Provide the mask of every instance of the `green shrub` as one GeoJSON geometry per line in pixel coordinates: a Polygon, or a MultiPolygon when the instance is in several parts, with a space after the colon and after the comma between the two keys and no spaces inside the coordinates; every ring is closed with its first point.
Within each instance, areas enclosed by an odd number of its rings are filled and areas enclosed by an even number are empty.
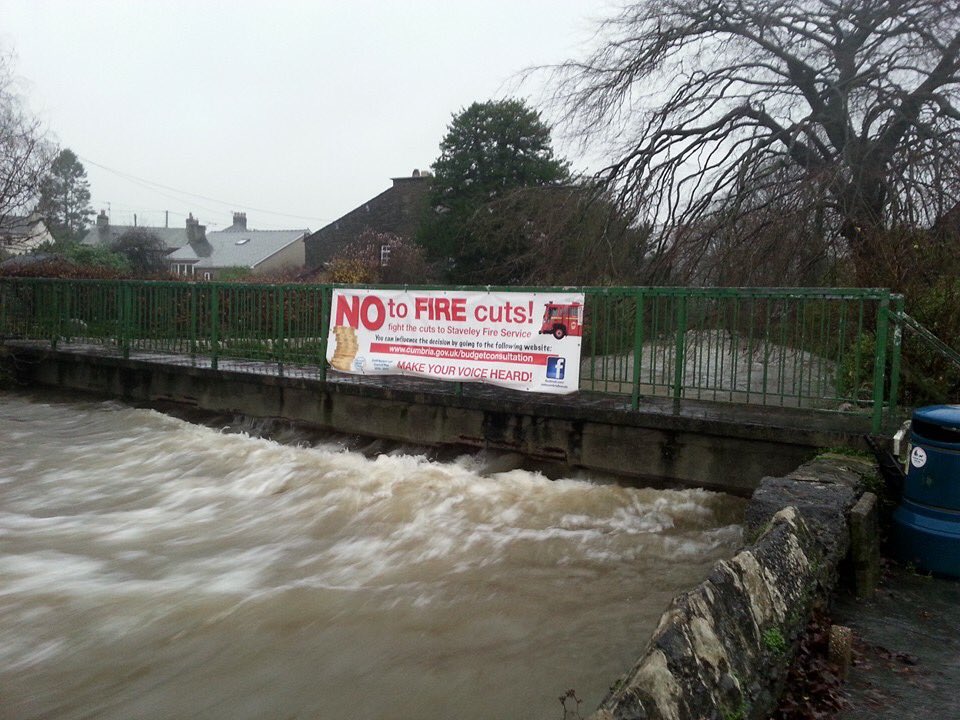
{"type": "Polygon", "coordinates": [[[763,641],[766,648],[771,652],[777,655],[781,655],[787,650],[787,643],[781,631],[777,628],[770,628],[763,633],[763,641]]]}

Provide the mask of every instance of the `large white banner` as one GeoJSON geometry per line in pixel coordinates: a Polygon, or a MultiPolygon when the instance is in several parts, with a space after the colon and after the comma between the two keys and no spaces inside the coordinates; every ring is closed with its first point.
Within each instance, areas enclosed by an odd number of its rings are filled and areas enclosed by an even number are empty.
{"type": "Polygon", "coordinates": [[[528,391],[563,394],[578,391],[584,296],[580,293],[539,293],[517,292],[384,290],[338,289],[333,292],[327,359],[335,370],[355,374],[397,374],[445,380],[482,382],[528,391]]]}

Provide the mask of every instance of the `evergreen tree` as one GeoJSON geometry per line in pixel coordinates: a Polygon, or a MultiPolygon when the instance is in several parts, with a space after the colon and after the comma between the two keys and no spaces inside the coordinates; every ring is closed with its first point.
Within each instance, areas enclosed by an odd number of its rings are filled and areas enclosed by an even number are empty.
{"type": "MultiPolygon", "coordinates": [[[[541,119],[539,113],[527,107],[522,100],[511,100],[476,102],[454,116],[440,145],[440,155],[435,163],[430,205],[432,213],[422,230],[420,240],[432,258],[452,261],[454,267],[471,254],[471,246],[480,240],[473,237],[470,228],[478,212],[517,188],[553,185],[569,178],[568,163],[555,157],[551,145],[550,129],[541,119]]],[[[463,274],[454,269],[454,277],[463,274]]]]}
{"type": "Polygon", "coordinates": [[[86,230],[90,217],[93,213],[90,203],[91,197],[85,169],[71,150],[63,149],[54,160],[47,175],[41,184],[38,209],[51,233],[58,240],[76,240],[86,230]]]}

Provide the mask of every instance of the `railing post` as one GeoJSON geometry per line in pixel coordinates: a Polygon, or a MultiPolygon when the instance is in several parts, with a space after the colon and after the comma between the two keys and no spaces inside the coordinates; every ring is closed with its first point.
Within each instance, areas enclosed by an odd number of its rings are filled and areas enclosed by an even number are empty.
{"type": "Polygon", "coordinates": [[[72,302],[74,285],[70,284],[65,287],[66,293],[63,304],[62,315],[66,322],[61,328],[66,344],[72,343],[74,336],[74,331],[75,325],[73,315],[74,315],[72,302]]]}
{"type": "Polygon", "coordinates": [[[320,356],[318,360],[318,364],[319,378],[321,382],[326,382],[327,363],[326,359],[327,353],[330,317],[332,309],[332,289],[328,284],[321,286],[321,319],[320,326],[321,330],[320,345],[320,356]]]}
{"type": "Polygon", "coordinates": [[[219,287],[213,283],[210,287],[210,318],[211,328],[210,335],[211,357],[211,368],[215,370],[218,369],[219,321],[219,287]]]}
{"type": "Polygon", "coordinates": [[[889,297],[885,297],[880,302],[877,313],[877,321],[876,342],[874,364],[872,433],[876,434],[880,432],[882,426],[886,361],[889,320],[889,297]]]}
{"type": "Polygon", "coordinates": [[[55,350],[57,346],[60,332],[60,283],[54,280],[51,285],[52,294],[51,311],[52,314],[50,326],[50,336],[51,348],[55,350]]]}
{"type": "Polygon", "coordinates": [[[641,376],[641,371],[644,339],[643,335],[644,325],[644,296],[642,291],[635,292],[635,308],[634,347],[633,368],[632,379],[633,383],[632,396],[632,410],[638,410],[640,393],[639,388],[641,376]]]}
{"type": "Polygon", "coordinates": [[[898,404],[899,384],[901,365],[901,357],[903,334],[904,295],[899,294],[894,296],[894,308],[893,312],[894,326],[892,341],[892,350],[889,391],[889,414],[891,418],[895,418],[898,404]]]}
{"type": "Polygon", "coordinates": [[[284,346],[285,342],[284,319],[284,312],[285,290],[282,286],[278,286],[275,290],[275,296],[276,308],[275,312],[276,338],[275,343],[278,367],[278,374],[283,376],[284,346]]]}
{"type": "Polygon", "coordinates": [[[10,283],[4,278],[0,278],[0,344],[2,344],[5,335],[12,334],[12,330],[9,324],[8,315],[8,305],[12,305],[10,283]]]}
{"type": "Polygon", "coordinates": [[[677,297],[676,324],[677,322],[676,334],[674,379],[673,388],[673,399],[679,401],[682,396],[685,365],[685,341],[687,318],[687,296],[684,294],[677,297]]]}
{"type": "Polygon", "coordinates": [[[130,342],[132,318],[133,311],[132,306],[132,295],[131,286],[129,281],[121,281],[120,290],[121,293],[120,312],[121,317],[120,322],[120,341],[123,359],[128,359],[130,355],[130,342]]]}
{"type": "Polygon", "coordinates": [[[195,360],[197,348],[198,309],[197,292],[197,286],[195,282],[190,284],[190,346],[191,360],[195,360]]]}

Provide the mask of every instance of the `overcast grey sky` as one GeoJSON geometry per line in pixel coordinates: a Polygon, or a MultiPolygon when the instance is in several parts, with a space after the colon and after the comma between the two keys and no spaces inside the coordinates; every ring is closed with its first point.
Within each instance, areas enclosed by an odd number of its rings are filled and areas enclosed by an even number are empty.
{"type": "MultiPolygon", "coordinates": [[[[0,0],[0,48],[15,53],[15,72],[27,103],[58,141],[84,159],[96,210],[110,205],[113,223],[129,223],[136,211],[140,225],[163,225],[165,209],[170,211],[170,225],[180,225],[190,211],[212,230],[229,225],[231,210],[246,210],[250,228],[318,228],[388,187],[390,178],[430,166],[452,114],[473,101],[520,94],[538,98],[542,88],[535,83],[517,89],[516,74],[528,66],[558,62],[584,53],[598,20],[617,6],[609,0],[408,0],[233,2],[203,1],[0,0]]],[[[580,170],[584,162],[568,154],[580,170]]]]}

